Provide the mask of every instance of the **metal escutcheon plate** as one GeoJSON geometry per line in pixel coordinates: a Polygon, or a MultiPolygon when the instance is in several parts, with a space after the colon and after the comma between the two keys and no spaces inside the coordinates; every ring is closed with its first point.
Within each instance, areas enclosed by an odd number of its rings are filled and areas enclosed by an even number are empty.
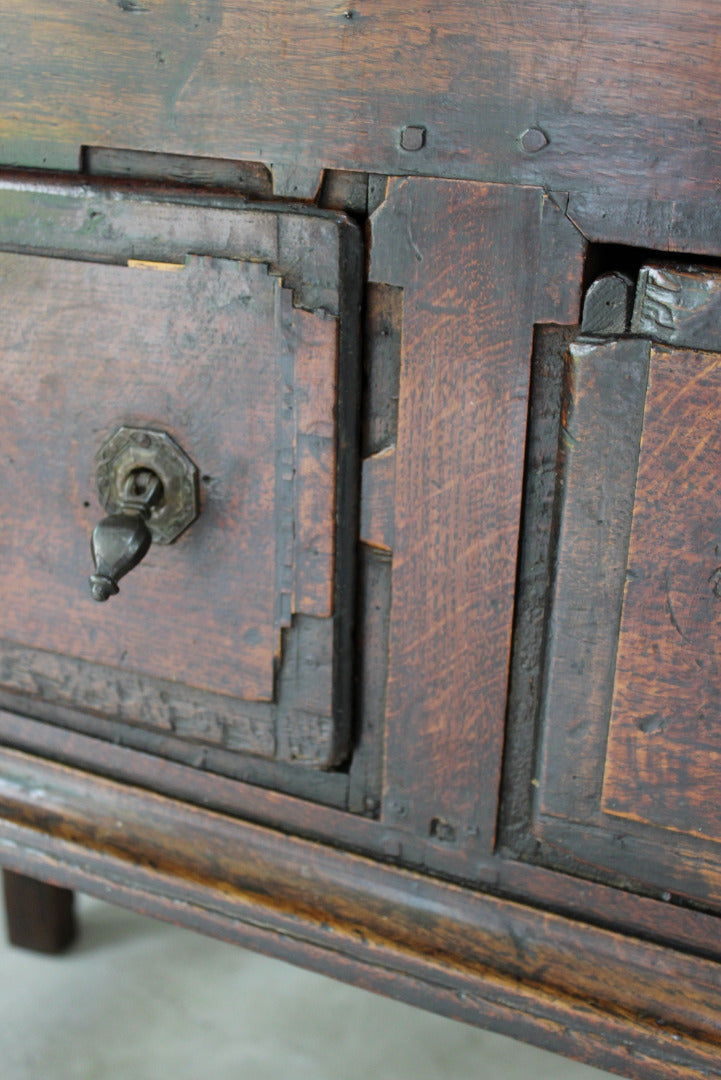
{"type": "Polygon", "coordinates": [[[199,512],[198,469],[170,435],[164,431],[120,425],[102,445],[96,457],[96,478],[99,500],[107,514],[116,514],[122,512],[124,505],[123,495],[129,474],[141,469],[147,469],[159,476],[163,489],[163,495],[159,505],[150,512],[147,522],[154,544],[170,544],[194,521],[199,512]]]}

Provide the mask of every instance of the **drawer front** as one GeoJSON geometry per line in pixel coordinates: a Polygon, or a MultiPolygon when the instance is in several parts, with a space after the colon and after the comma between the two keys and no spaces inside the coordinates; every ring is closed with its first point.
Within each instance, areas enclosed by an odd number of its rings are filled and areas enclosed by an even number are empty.
{"type": "MultiPolygon", "coordinates": [[[[630,326],[609,336],[596,332],[571,345],[566,364],[556,508],[557,531],[555,576],[548,629],[533,833],[557,852],[629,881],[717,906],[721,901],[719,862],[721,827],[715,790],[721,756],[720,648],[721,515],[717,501],[721,469],[721,338],[717,329],[721,279],[714,271],[650,266],[641,269],[630,326]]],[[[608,298],[620,284],[608,281],[608,298]]]]}
{"type": "Polygon", "coordinates": [[[721,841],[721,810],[717,796],[721,759],[721,514],[718,497],[721,468],[721,354],[661,348],[651,350],[645,411],[616,663],[602,795],[603,810],[618,817],[665,828],[686,836],[721,841]]]}
{"type": "Polygon", "coordinates": [[[326,767],[346,755],[349,725],[350,605],[354,524],[358,235],[342,217],[244,205],[202,208],[119,196],[108,188],[79,194],[58,189],[51,194],[4,191],[0,199],[0,225],[4,224],[0,262],[0,301],[4,331],[0,355],[0,389],[4,404],[0,442],[6,480],[0,530],[1,686],[24,698],[138,725],[199,744],[326,767]],[[102,515],[97,488],[98,452],[118,425],[168,432],[194,462],[201,478],[198,519],[171,545],[153,544],[141,564],[122,580],[119,596],[97,605],[87,589],[90,532],[102,515]]]}

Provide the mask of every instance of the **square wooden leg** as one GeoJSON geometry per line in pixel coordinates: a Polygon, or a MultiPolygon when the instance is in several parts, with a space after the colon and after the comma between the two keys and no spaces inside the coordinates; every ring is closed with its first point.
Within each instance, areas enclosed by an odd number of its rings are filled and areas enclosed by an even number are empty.
{"type": "Polygon", "coordinates": [[[76,933],[76,923],[74,913],[74,893],[70,890],[47,884],[26,876],[3,869],[3,879],[8,939],[12,945],[41,953],[56,954],[65,950],[74,940],[76,933]]]}

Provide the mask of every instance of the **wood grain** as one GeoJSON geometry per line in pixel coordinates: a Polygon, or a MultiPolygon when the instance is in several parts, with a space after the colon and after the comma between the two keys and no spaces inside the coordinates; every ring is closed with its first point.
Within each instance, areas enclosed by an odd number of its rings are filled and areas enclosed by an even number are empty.
{"type": "Polygon", "coordinates": [[[540,201],[538,192],[452,182],[409,180],[392,184],[388,200],[372,218],[371,279],[403,286],[403,329],[398,430],[384,809],[384,819],[432,841],[442,862],[444,850],[488,852],[493,845],[505,702],[520,509],[540,201]]]}
{"type": "Polygon", "coordinates": [[[567,351],[577,333],[577,327],[536,326],[534,336],[524,482],[523,509],[504,750],[503,779],[499,823],[499,848],[501,852],[533,857],[537,847],[537,839],[529,835],[533,786],[536,775],[536,724],[543,687],[542,668],[554,553],[554,519],[563,377],[567,351]]]}
{"type": "Polygon", "coordinates": [[[714,194],[721,150],[716,120],[721,86],[717,61],[721,28],[715,9],[703,0],[687,0],[682,10],[671,0],[650,5],[624,0],[589,0],[580,6],[557,0],[537,3],[455,0],[432,12],[420,1],[361,0],[352,6],[310,0],[248,4],[235,0],[177,0],[154,4],[107,3],[100,12],[92,0],[34,0],[21,6],[6,0],[0,6],[4,43],[0,90],[5,105],[0,130],[3,161],[71,168],[81,146],[119,147],[264,162],[319,176],[321,166],[394,174],[414,173],[529,184],[561,190],[630,192],[649,197],[714,194]],[[426,128],[425,145],[416,152],[401,149],[400,134],[408,124],[426,128]],[[521,136],[530,129],[543,133],[537,149],[521,136]]]}
{"type": "MultiPolygon", "coordinates": [[[[359,597],[356,628],[357,655],[354,742],[349,781],[348,807],[350,811],[376,817],[380,810],[382,792],[385,716],[388,656],[388,635],[390,614],[391,558],[387,552],[361,544],[359,552],[359,597]]],[[[382,828],[365,838],[377,851],[387,847],[389,838],[382,828]]],[[[336,843],[344,833],[344,829],[333,834],[336,843]]]]}
{"type": "MultiPolygon", "coordinates": [[[[532,680],[519,688],[512,683],[503,836],[512,851],[554,867],[672,899],[679,896],[717,911],[721,902],[716,805],[713,795],[715,670],[712,644],[717,631],[714,609],[714,484],[719,471],[714,450],[718,355],[663,349],[645,339],[580,340],[570,348],[560,427],[560,481],[556,490],[555,569],[547,626],[533,639],[534,598],[522,577],[516,649],[534,648],[528,657],[521,653],[513,677],[532,680]],[[544,647],[546,668],[539,677],[538,655],[544,647]]],[[[541,588],[539,612],[542,619],[547,605],[541,588]]]]}
{"type": "Polygon", "coordinates": [[[328,618],[332,616],[335,581],[335,543],[337,452],[337,368],[338,328],[336,319],[321,313],[293,312],[291,321],[294,349],[293,383],[295,390],[295,488],[296,492],[294,554],[295,563],[293,611],[328,618]]]}
{"type": "Polygon", "coordinates": [[[96,177],[71,177],[39,171],[0,172],[0,210],[3,226],[1,250],[86,258],[125,265],[130,260],[182,263],[188,254],[262,262],[283,277],[283,285],[293,290],[295,307],[338,315],[358,286],[356,274],[360,264],[360,239],[358,229],[346,216],[306,207],[300,220],[292,203],[250,204],[236,194],[188,189],[186,185],[96,177]]]}
{"type": "Polygon", "coordinates": [[[2,633],[8,641],[2,660],[4,686],[32,698],[162,729],[176,738],[201,740],[207,745],[326,765],[346,755],[350,729],[349,659],[356,472],[358,247],[352,225],[312,209],[305,218],[248,206],[230,197],[181,203],[178,188],[99,181],[74,187],[57,179],[49,185],[7,184],[0,195],[5,244],[24,251],[0,255],[5,322],[3,455],[12,474],[5,494],[21,506],[20,492],[34,491],[38,520],[4,514],[0,542],[6,548],[2,633]],[[89,568],[87,537],[100,512],[94,489],[94,451],[120,421],[169,429],[197,462],[202,473],[203,509],[199,523],[175,545],[154,554],[124,584],[121,602],[101,609],[88,601],[84,580],[89,568]],[[314,645],[299,661],[303,630],[291,624],[302,613],[332,621],[320,654],[314,645]],[[294,676],[278,681],[282,698],[273,702],[283,627],[294,676]],[[215,246],[246,257],[237,260],[181,253],[215,246]],[[159,262],[179,267],[172,275],[153,271],[159,262]],[[35,255],[39,243],[63,258],[35,255]]]}
{"type": "Polygon", "coordinates": [[[612,195],[604,191],[575,192],[554,195],[554,200],[564,205],[568,217],[591,243],[628,245],[626,256],[632,255],[632,249],[654,249],[660,253],[673,252],[715,256],[719,253],[721,229],[721,210],[717,200],[700,191],[689,191],[688,196],[682,199],[654,198],[632,190],[626,197],[612,195]]]}
{"type": "MultiPolygon", "coordinates": [[[[0,857],[16,870],[102,893],[112,881],[116,899],[466,1019],[496,1027],[629,1075],[677,1080],[720,1075],[719,967],[581,922],[583,915],[702,953],[719,953],[717,925],[670,896],[721,904],[713,782],[715,661],[702,652],[717,632],[713,603],[696,578],[709,552],[712,496],[715,371],[702,386],[664,371],[669,393],[651,387],[631,553],[645,573],[627,584],[602,812],[601,777],[636,467],[646,351],[638,342],[604,347],[605,374],[577,351],[564,414],[557,537],[526,552],[545,559],[542,569],[523,563],[524,582],[549,572],[558,553],[540,774],[533,771],[534,695],[527,701],[519,771],[507,770],[508,783],[540,781],[535,832],[560,866],[669,898],[663,903],[500,857],[493,850],[513,600],[532,322],[572,323],[592,260],[637,263],[642,247],[718,255],[721,217],[718,205],[721,19],[708,0],[679,3],[454,0],[435,11],[421,4],[360,0],[355,4],[169,0],[147,4],[2,0],[0,160],[9,165],[99,171],[124,167],[104,146],[152,151],[159,170],[145,176],[201,185],[224,175],[235,190],[268,198],[268,173],[242,162],[265,163],[276,195],[365,213],[381,203],[387,174],[425,178],[390,182],[388,201],[373,219],[367,337],[386,325],[388,348],[369,349],[368,397],[386,402],[364,417],[362,449],[369,479],[381,452],[396,445],[397,501],[393,522],[377,516],[391,496],[368,497],[364,533],[394,552],[364,548],[356,651],[360,732],[351,769],[305,785],[297,768],[246,757],[242,783],[202,773],[233,747],[310,763],[339,761],[338,732],[350,732],[350,664],[340,674],[333,658],[350,653],[357,475],[351,455],[329,463],[331,434],[310,424],[287,423],[287,445],[299,448],[297,490],[278,485],[300,541],[281,550],[273,568],[284,578],[274,616],[290,664],[279,674],[273,726],[258,725],[254,708],[223,714],[217,693],[201,707],[190,689],[170,724],[135,732],[147,741],[111,746],[109,717],[87,714],[84,721],[104,742],[66,730],[62,694],[92,691],[114,667],[35,670],[17,644],[6,652],[22,674],[15,704],[34,702],[46,724],[4,714],[1,737],[123,780],[109,781],[0,751],[0,857]],[[548,907],[546,913],[349,854],[356,851],[477,882],[548,907]],[[653,646],[668,650],[667,723],[638,730],[658,687],[653,646]],[[686,426],[660,467],[646,468],[655,435],[674,425],[676,393],[686,426]],[[335,515],[348,527],[333,551],[313,526],[335,515]],[[670,588],[652,557],[679,547],[670,588]],[[400,134],[408,124],[423,129],[418,151],[403,150],[400,134]],[[231,821],[225,813],[269,821],[279,832],[231,821]],[[38,699],[51,683],[59,696],[52,717],[38,699]],[[282,783],[306,797],[297,800],[267,788],[282,783]],[[281,834],[294,830],[318,837],[326,846],[281,834]],[[616,253],[589,250],[588,244],[622,244],[616,253]],[[691,706],[705,695],[710,704],[702,717],[691,706]],[[645,513],[666,527],[643,531],[645,513]],[[385,642],[392,642],[387,700],[385,642]],[[132,790],[134,780],[171,798],[132,790]],[[659,477],[671,497],[657,506],[659,477]],[[379,755],[386,724],[384,781],[379,755]]],[[[36,180],[4,176],[2,247],[115,262],[197,256],[251,259],[283,277],[285,318],[329,330],[339,316],[339,374],[352,375],[353,354],[343,313],[358,303],[338,276],[344,225],[267,207],[251,219],[229,193],[198,194],[204,210],[150,200],[151,185],[77,183],[74,202],[49,173],[36,180]]],[[[530,609],[516,644],[522,654],[545,610],[542,583],[530,582],[530,609]]],[[[118,707],[114,738],[126,738],[122,711],[148,699],[143,675],[118,707]]],[[[337,412],[354,442],[353,378],[337,412]]]]}
{"type": "Polygon", "coordinates": [[[362,461],[362,476],[360,530],[360,540],[373,547],[389,552],[393,550],[395,511],[394,506],[395,484],[395,447],[391,447],[362,461]]]}
{"type": "MultiPolygon", "coordinates": [[[[238,817],[287,833],[292,825],[293,835],[330,843],[337,851],[350,850],[383,857],[386,863],[393,848],[400,850],[402,834],[382,822],[361,816],[378,810],[365,804],[366,795],[379,800],[381,769],[379,754],[384,714],[383,631],[371,626],[372,642],[380,638],[376,653],[369,654],[364,672],[373,671],[373,677],[362,680],[365,699],[359,706],[366,722],[353,758],[348,804],[354,813],[340,811],[343,774],[322,772],[266,762],[259,758],[244,758],[247,783],[217,775],[206,776],[195,761],[190,766],[174,763],[166,752],[161,756],[91,738],[0,709],[0,741],[31,754],[74,765],[86,773],[110,776],[123,783],[220,812],[223,816],[238,817]]],[[[521,862],[490,855],[485,864],[495,872],[494,884],[502,894],[519,898],[533,906],[540,905],[577,921],[581,911],[590,923],[671,946],[694,955],[721,959],[717,919],[710,915],[521,862]]],[[[381,558],[379,595],[388,595],[384,572],[390,573],[390,560],[381,558]]],[[[378,618],[387,627],[388,612],[382,607],[369,611],[370,619],[378,618]]],[[[367,594],[374,597],[373,586],[367,594]]]]}
{"type": "Polygon", "coordinates": [[[721,470],[721,355],[655,348],[651,355],[649,383],[637,482],[601,806],[610,813],[708,839],[721,840],[721,815],[716,794],[721,761],[719,688],[721,641],[721,517],[718,504],[718,481],[721,470]]]}
{"type": "Polygon", "coordinates": [[[245,197],[269,199],[273,193],[272,177],[268,169],[260,163],[234,161],[98,147],[86,147],[82,155],[81,170],[86,175],[130,178],[174,183],[237,192],[245,197]]]}
{"type": "Polygon", "coordinates": [[[537,773],[537,812],[582,821],[593,817],[598,803],[601,779],[599,760],[603,754],[615,659],[617,629],[625,575],[650,347],[648,341],[629,339],[599,343],[579,342],[571,347],[561,422],[562,474],[553,603],[548,629],[547,662],[537,773]]]}
{"type": "MultiPolygon", "coordinates": [[[[561,816],[539,815],[534,833],[542,842],[537,852],[544,865],[594,881],[604,882],[618,889],[631,891],[668,903],[698,906],[712,918],[721,915],[721,876],[718,857],[718,845],[689,835],[635,821],[629,816],[601,813],[597,807],[585,820],[569,820],[561,816]]],[[[602,779],[603,761],[597,761],[597,776],[602,779]]]]}
{"type": "Polygon", "coordinates": [[[36,712],[41,703],[62,708],[88,710],[90,723],[100,715],[109,718],[118,725],[132,724],[194,743],[197,755],[199,741],[207,747],[232,745],[249,753],[272,757],[275,753],[275,733],[270,706],[266,703],[244,701],[222,693],[213,693],[152,675],[81,659],[71,655],[71,645],[65,645],[66,653],[43,651],[4,640],[0,646],[0,686],[23,700],[25,711],[36,712]]]}
{"type": "Polygon", "coordinates": [[[537,278],[534,322],[567,325],[576,325],[580,320],[580,315],[585,263],[588,252],[588,241],[579,228],[572,222],[567,213],[568,195],[551,195],[544,193],[542,207],[540,252],[537,278]]]}
{"type": "Polygon", "coordinates": [[[362,400],[361,451],[363,457],[369,457],[396,444],[397,434],[402,320],[402,288],[370,282],[366,285],[363,352],[364,379],[362,400]]]}
{"type": "Polygon", "coordinates": [[[274,547],[275,385],[264,373],[275,371],[277,283],[261,265],[191,258],[185,269],[173,274],[6,254],[0,256],[0,276],[4,326],[2,384],[4,404],[3,453],[10,464],[0,538],[3,596],[2,637],[42,650],[63,654],[72,640],[72,655],[109,666],[185,682],[191,686],[255,700],[272,700],[274,659],[281,647],[274,626],[275,584],[274,547]],[[101,514],[94,487],[94,458],[101,441],[121,422],[168,429],[206,476],[204,507],[198,526],[169,548],[153,548],[142,565],[126,579],[116,604],[93,605],[84,586],[88,530],[101,514]],[[36,515],[29,513],[22,492],[32,492],[36,515]],[[25,508],[23,514],[9,514],[12,505],[25,508]]]}
{"type": "Polygon", "coordinates": [[[696,1080],[719,1075],[721,985],[716,964],[529,907],[471,891],[208,812],[9,751],[0,751],[0,846],[3,862],[15,870],[53,876],[58,883],[100,893],[109,877],[115,881],[115,899],[143,910],[304,964],[466,1020],[491,1026],[637,1077],[696,1080]],[[42,810],[33,793],[45,791],[42,810]]]}

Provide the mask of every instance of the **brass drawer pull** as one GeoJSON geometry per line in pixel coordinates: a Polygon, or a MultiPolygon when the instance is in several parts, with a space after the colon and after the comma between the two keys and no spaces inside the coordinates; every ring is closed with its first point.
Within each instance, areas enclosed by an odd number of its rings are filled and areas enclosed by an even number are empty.
{"type": "Polygon", "coordinates": [[[100,503],[108,514],[94,529],[91,538],[91,549],[95,570],[89,579],[91,595],[96,601],[104,601],[119,592],[118,581],[143,560],[153,541],[160,544],[171,544],[199,514],[197,468],[174,440],[164,431],[134,428],[122,425],[102,445],[98,454],[96,478],[100,503]]]}

